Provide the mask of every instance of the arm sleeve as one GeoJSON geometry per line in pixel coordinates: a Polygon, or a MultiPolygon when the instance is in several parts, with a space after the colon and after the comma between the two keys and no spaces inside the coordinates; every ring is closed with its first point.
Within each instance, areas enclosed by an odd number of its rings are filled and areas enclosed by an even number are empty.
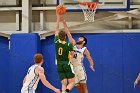
{"type": "Polygon", "coordinates": [[[73,45],[69,43],[68,46],[69,44],[69,51],[73,51],[73,45]]]}
{"type": "Polygon", "coordinates": [[[55,43],[58,39],[59,41],[59,37],[57,36],[55,36],[54,41],[55,43]]]}

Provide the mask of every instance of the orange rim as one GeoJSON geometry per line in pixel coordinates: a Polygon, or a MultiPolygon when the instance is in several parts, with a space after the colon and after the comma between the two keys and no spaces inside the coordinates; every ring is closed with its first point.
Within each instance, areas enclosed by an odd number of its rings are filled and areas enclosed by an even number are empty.
{"type": "Polygon", "coordinates": [[[88,9],[91,10],[95,10],[97,5],[98,5],[98,2],[80,2],[80,5],[87,6],[88,6],[88,9]]]}

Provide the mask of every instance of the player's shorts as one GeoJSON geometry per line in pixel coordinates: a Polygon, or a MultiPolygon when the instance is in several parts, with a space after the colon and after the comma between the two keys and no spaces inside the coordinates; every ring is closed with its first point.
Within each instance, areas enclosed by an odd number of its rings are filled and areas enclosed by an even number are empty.
{"type": "Polygon", "coordinates": [[[21,90],[21,93],[35,93],[35,90],[32,88],[30,88],[23,86],[21,90]]]}
{"type": "Polygon", "coordinates": [[[26,89],[22,88],[21,91],[21,93],[35,93],[35,90],[31,89],[26,89]]]}
{"type": "Polygon", "coordinates": [[[73,70],[70,65],[68,61],[58,61],[57,64],[57,69],[59,76],[60,80],[66,79],[70,79],[75,77],[75,76],[72,70],[73,70]]]}
{"type": "Polygon", "coordinates": [[[75,81],[76,85],[80,83],[86,83],[87,78],[85,70],[83,66],[77,66],[73,67],[73,68],[75,75],[75,81]]]}

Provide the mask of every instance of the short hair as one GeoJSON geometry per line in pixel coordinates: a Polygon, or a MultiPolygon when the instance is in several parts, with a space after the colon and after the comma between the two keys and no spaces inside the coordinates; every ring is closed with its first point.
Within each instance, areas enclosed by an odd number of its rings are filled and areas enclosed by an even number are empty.
{"type": "Polygon", "coordinates": [[[43,58],[42,54],[35,54],[34,57],[34,62],[37,63],[41,63],[43,59],[43,58]]]}
{"type": "Polygon", "coordinates": [[[64,31],[60,31],[58,35],[60,40],[63,41],[65,41],[66,37],[66,33],[64,31]]]}
{"type": "Polygon", "coordinates": [[[87,43],[87,38],[84,36],[79,36],[83,38],[85,42],[83,46],[85,46],[87,43]]]}

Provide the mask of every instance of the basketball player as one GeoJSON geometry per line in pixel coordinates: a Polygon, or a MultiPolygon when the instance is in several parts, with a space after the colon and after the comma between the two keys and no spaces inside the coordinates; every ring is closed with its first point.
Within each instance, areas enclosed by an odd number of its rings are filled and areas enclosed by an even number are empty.
{"type": "Polygon", "coordinates": [[[140,72],[134,83],[134,89],[138,83],[138,82],[140,79],[140,72]]]}
{"type": "Polygon", "coordinates": [[[62,18],[60,19],[64,21],[62,21],[64,26],[65,31],[67,34],[68,38],[71,44],[72,43],[74,47],[74,52],[73,63],[72,61],[74,68],[73,66],[75,75],[76,88],[78,89],[79,93],[88,93],[88,91],[86,83],[86,75],[85,70],[83,66],[83,62],[84,56],[86,56],[90,64],[90,67],[92,71],[96,71],[94,69],[94,64],[92,59],[88,50],[85,46],[87,44],[87,40],[84,36],[80,36],[77,42],[75,42],[75,41],[72,37],[68,28],[65,20],[63,19],[65,18],[62,18]]]}
{"type": "Polygon", "coordinates": [[[24,79],[23,82],[23,86],[21,90],[21,93],[35,93],[35,91],[37,87],[39,80],[41,80],[44,85],[50,89],[57,93],[60,93],[60,90],[52,86],[46,79],[45,74],[44,76],[44,71],[43,67],[40,66],[43,64],[43,56],[41,54],[37,54],[34,56],[34,60],[35,64],[31,66],[28,70],[27,74],[24,79]]]}
{"type": "Polygon", "coordinates": [[[66,37],[66,33],[64,31],[60,31],[59,33],[59,28],[60,18],[61,16],[57,14],[57,24],[55,33],[55,37],[54,41],[55,43],[56,57],[57,65],[57,69],[59,76],[60,79],[62,84],[62,93],[66,93],[70,92],[70,90],[74,87],[75,83],[75,77],[74,79],[75,75],[73,73],[71,68],[70,65],[69,52],[72,56],[74,55],[73,46],[69,43],[68,43],[65,41],[66,37]]]}

